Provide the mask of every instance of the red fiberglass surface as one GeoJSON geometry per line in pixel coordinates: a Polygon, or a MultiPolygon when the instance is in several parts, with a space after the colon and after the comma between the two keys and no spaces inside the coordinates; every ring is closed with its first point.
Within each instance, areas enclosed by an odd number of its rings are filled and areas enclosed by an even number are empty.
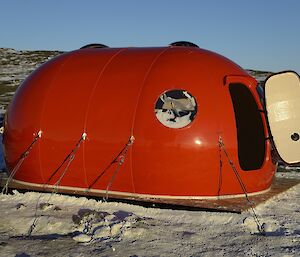
{"type": "MultiPolygon", "coordinates": [[[[44,185],[57,183],[61,176],[60,186],[106,190],[110,183],[109,191],[133,194],[144,194],[156,196],[212,196],[244,193],[218,141],[221,138],[229,155],[245,185],[248,192],[255,192],[265,190],[270,186],[275,168],[271,161],[269,141],[266,141],[266,150],[264,162],[260,169],[248,171],[241,170],[238,157],[237,131],[233,106],[227,84],[234,82],[245,84],[253,94],[259,108],[261,108],[256,89],[256,81],[231,61],[219,55],[199,48],[182,47],[157,48],[83,49],[62,55],[41,66],[19,88],[9,108],[6,121],[4,142],[8,166],[12,168],[16,163],[20,155],[30,144],[38,131],[42,130],[42,135],[32,149],[15,176],[16,180],[44,185]],[[180,89],[185,94],[190,93],[197,102],[197,112],[191,123],[181,128],[171,128],[162,124],[155,115],[156,102],[167,92],[180,89]],[[117,163],[110,164],[126,144],[132,135],[135,139],[126,156],[124,163],[116,175],[117,163]],[[66,167],[66,163],[58,169],[84,133],[88,134],[86,140],[82,141],[70,166],[66,167]]],[[[262,116],[266,137],[268,137],[264,117],[262,116]]]]}

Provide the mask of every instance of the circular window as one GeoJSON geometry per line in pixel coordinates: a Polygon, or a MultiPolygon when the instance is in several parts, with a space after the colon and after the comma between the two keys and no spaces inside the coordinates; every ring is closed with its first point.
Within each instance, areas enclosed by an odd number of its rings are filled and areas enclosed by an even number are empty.
{"type": "Polygon", "coordinates": [[[189,92],[182,90],[170,90],[160,95],[156,103],[155,108],[155,113],[158,120],[165,126],[171,128],[182,128],[190,124],[194,119],[197,112],[197,104],[195,99],[189,92]]]}

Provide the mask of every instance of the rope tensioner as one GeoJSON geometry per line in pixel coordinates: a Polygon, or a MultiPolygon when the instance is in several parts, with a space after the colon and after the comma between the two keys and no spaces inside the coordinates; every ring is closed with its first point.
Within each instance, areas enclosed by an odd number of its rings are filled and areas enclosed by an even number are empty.
{"type": "Polygon", "coordinates": [[[33,147],[38,140],[39,139],[40,139],[42,135],[42,131],[40,129],[37,134],[35,136],[32,142],[31,143],[27,148],[20,156],[17,162],[17,163],[12,170],[10,174],[4,187],[3,188],[1,193],[7,194],[8,192],[8,186],[11,181],[19,169],[26,158],[30,153],[33,148],[33,147]]]}
{"type": "Polygon", "coordinates": [[[118,163],[118,165],[111,178],[107,186],[106,191],[106,197],[103,199],[108,199],[108,191],[112,184],[120,168],[123,164],[125,161],[126,156],[129,149],[131,147],[135,140],[135,138],[132,134],[129,139],[125,145],[117,155],[102,171],[89,186],[88,189],[89,191],[97,182],[107,171],[114,163],[118,163]]]}
{"type": "Polygon", "coordinates": [[[109,189],[114,181],[118,172],[125,161],[126,156],[129,149],[133,143],[134,143],[135,139],[133,135],[132,134],[127,143],[123,149],[124,149],[121,153],[119,157],[118,165],[111,178],[107,186],[106,190],[106,194],[104,200],[106,201],[108,198],[108,193],[109,189]]]}

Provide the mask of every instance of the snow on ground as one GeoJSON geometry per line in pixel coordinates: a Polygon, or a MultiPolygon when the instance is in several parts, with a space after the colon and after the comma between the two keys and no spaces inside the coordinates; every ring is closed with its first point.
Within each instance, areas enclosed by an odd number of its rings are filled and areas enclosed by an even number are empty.
{"type": "MultiPolygon", "coordinates": [[[[20,193],[16,191],[9,195],[0,195],[1,208],[0,237],[0,256],[163,256],[281,256],[300,256],[300,183],[298,185],[260,205],[255,209],[260,221],[264,226],[266,232],[264,236],[259,234],[256,225],[250,211],[242,214],[149,208],[135,205],[115,202],[105,202],[98,200],[64,195],[32,192],[20,193]],[[31,227],[32,230],[31,236],[27,236],[31,227]],[[31,226],[35,219],[35,227],[31,226]]],[[[300,177],[299,171],[289,173],[277,173],[278,176],[300,177]]]]}

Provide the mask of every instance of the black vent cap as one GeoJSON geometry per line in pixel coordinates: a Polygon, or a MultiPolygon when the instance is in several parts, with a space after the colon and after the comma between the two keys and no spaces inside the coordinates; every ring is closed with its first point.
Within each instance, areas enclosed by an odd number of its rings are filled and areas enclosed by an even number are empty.
{"type": "Polygon", "coordinates": [[[89,44],[82,47],[79,49],[94,48],[107,48],[109,47],[103,44],[93,43],[91,44],[89,44]]]}
{"type": "Polygon", "coordinates": [[[191,42],[185,41],[178,41],[171,43],[170,46],[178,46],[191,47],[195,47],[199,48],[199,46],[191,42]]]}

